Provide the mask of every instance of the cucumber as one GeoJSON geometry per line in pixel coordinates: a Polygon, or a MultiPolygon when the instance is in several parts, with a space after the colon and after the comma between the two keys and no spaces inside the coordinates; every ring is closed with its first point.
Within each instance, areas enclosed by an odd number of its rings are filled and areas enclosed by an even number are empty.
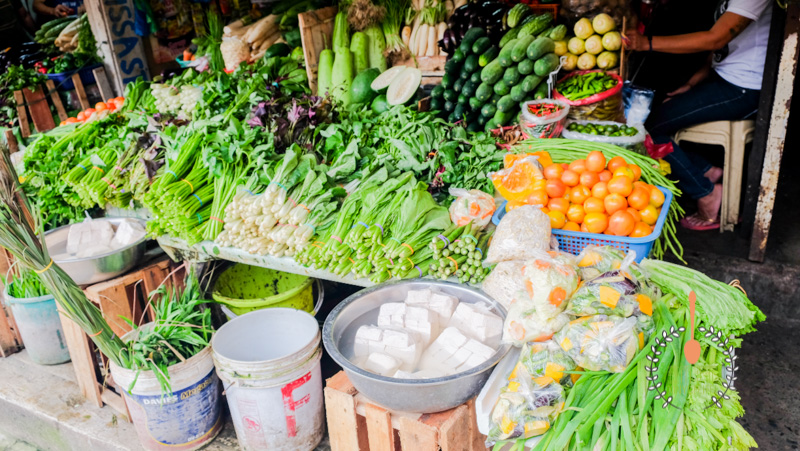
{"type": "Polygon", "coordinates": [[[492,46],[491,41],[488,37],[484,36],[476,40],[472,46],[472,50],[473,54],[477,55],[481,55],[492,46]]]}
{"type": "Polygon", "coordinates": [[[474,72],[479,69],[478,60],[478,55],[472,54],[474,55],[470,55],[465,59],[462,72],[462,78],[464,78],[463,74],[466,74],[467,78],[474,72]]]}
{"type": "Polygon", "coordinates": [[[481,109],[481,115],[484,117],[489,118],[493,117],[497,110],[496,106],[490,103],[486,103],[481,109]]]}
{"type": "Polygon", "coordinates": [[[480,123],[476,120],[470,122],[467,128],[468,131],[473,132],[478,132],[482,130],[482,127],[480,123]]]}
{"type": "Polygon", "coordinates": [[[445,90],[443,86],[440,84],[433,88],[431,94],[432,98],[437,99],[442,99],[445,90]]]}
{"type": "Polygon", "coordinates": [[[480,72],[481,71],[476,71],[472,73],[469,80],[477,86],[478,85],[481,83],[480,72]]]}
{"type": "MultiPolygon", "coordinates": [[[[445,73],[442,77],[441,85],[446,89],[448,89],[452,88],[454,78],[451,78],[451,77],[449,73],[445,73]]],[[[398,67],[400,66],[396,66],[394,67],[398,67]]]]}
{"type": "Polygon", "coordinates": [[[461,69],[462,63],[461,61],[454,61],[452,58],[445,63],[445,65],[444,69],[446,73],[449,73],[455,75],[459,74],[461,69]]]}
{"type": "Polygon", "coordinates": [[[468,97],[462,93],[462,94],[459,95],[457,100],[457,104],[461,105],[468,104],[468,97]]]}
{"type": "Polygon", "coordinates": [[[478,85],[477,85],[470,80],[467,80],[462,87],[461,94],[462,94],[468,97],[473,97],[476,91],[478,85]]]}
{"type": "Polygon", "coordinates": [[[520,73],[515,66],[510,66],[512,67],[507,68],[503,76],[503,82],[508,86],[515,86],[519,82],[520,78],[520,73]]]}
{"type": "Polygon", "coordinates": [[[450,60],[450,61],[454,61],[457,63],[462,63],[466,57],[466,56],[460,49],[456,49],[453,54],[450,60]]]}
{"type": "Polygon", "coordinates": [[[534,93],[534,99],[537,100],[548,98],[548,87],[546,82],[541,82],[535,90],[534,93]]]}
{"type": "Polygon", "coordinates": [[[504,96],[510,93],[510,86],[505,83],[504,81],[500,81],[494,85],[494,93],[501,96],[504,96]]]}
{"type": "Polygon", "coordinates": [[[518,103],[520,102],[526,97],[527,93],[522,87],[521,85],[513,86],[509,94],[513,100],[518,103]]]}
{"type": "Polygon", "coordinates": [[[351,40],[350,49],[353,54],[355,74],[358,74],[369,68],[368,39],[367,35],[362,32],[357,32],[352,35],[351,40]]]}
{"type": "Polygon", "coordinates": [[[535,61],[543,56],[548,53],[554,52],[555,48],[555,42],[551,39],[547,37],[539,37],[534,40],[528,47],[526,53],[529,60],[535,61]]]}
{"type": "Polygon", "coordinates": [[[497,59],[496,59],[483,68],[481,72],[481,80],[486,83],[493,85],[502,78],[504,72],[503,67],[497,59]]]}
{"type": "MultiPolygon", "coordinates": [[[[388,88],[391,83],[406,67],[404,66],[393,66],[380,74],[372,83],[371,86],[372,89],[378,92],[382,91],[388,88]]],[[[445,84],[444,89],[448,88],[445,84]]],[[[444,85],[444,76],[442,84],[444,85]]],[[[447,75],[445,73],[445,78],[447,75]]]]}
{"type": "Polygon", "coordinates": [[[484,28],[474,27],[467,30],[462,39],[461,43],[458,48],[466,55],[471,53],[473,44],[480,38],[486,35],[484,28]]]}
{"type": "Polygon", "coordinates": [[[497,102],[497,109],[500,111],[507,112],[513,109],[519,105],[512,99],[510,95],[505,95],[497,102]]]}
{"type": "MultiPolygon", "coordinates": [[[[275,43],[270,46],[265,53],[263,57],[264,60],[277,56],[289,56],[293,49],[285,43],[275,43]]],[[[332,51],[329,48],[331,58],[333,54],[332,51]]]]}
{"type": "Polygon", "coordinates": [[[456,104],[454,108],[453,113],[457,121],[463,119],[466,112],[466,108],[464,104],[456,104]]]}
{"type": "Polygon", "coordinates": [[[537,75],[542,76],[546,76],[558,68],[559,62],[559,58],[553,53],[548,53],[536,61],[534,70],[537,75]]]}
{"type": "Polygon", "coordinates": [[[481,101],[485,102],[489,100],[493,94],[493,90],[492,86],[484,82],[480,84],[476,90],[475,97],[481,101]]]}
{"type": "Polygon", "coordinates": [[[444,110],[447,112],[452,112],[454,109],[456,104],[452,101],[446,100],[444,104],[444,110]]]}
{"type": "Polygon", "coordinates": [[[504,48],[508,43],[514,39],[516,39],[521,29],[522,28],[513,28],[507,32],[501,39],[498,45],[500,48],[504,48]]]}
{"type": "Polygon", "coordinates": [[[504,96],[495,93],[492,97],[489,102],[490,103],[495,106],[497,105],[497,102],[504,96]]]}
{"type": "Polygon", "coordinates": [[[552,31],[550,32],[549,37],[555,41],[563,40],[565,37],[567,33],[567,27],[564,25],[556,25],[558,26],[554,27],[552,31]]]}
{"type": "Polygon", "coordinates": [[[477,121],[481,127],[485,126],[489,119],[481,114],[479,114],[477,118],[477,121]]]}
{"type": "Polygon", "coordinates": [[[460,93],[463,87],[465,81],[459,78],[454,84],[453,86],[453,90],[457,93],[460,93]]]}
{"type": "Polygon", "coordinates": [[[479,66],[484,67],[486,66],[499,55],[500,49],[498,46],[492,46],[482,54],[479,58],[479,66]]]}
{"type": "Polygon", "coordinates": [[[524,59],[518,64],[517,69],[521,75],[527,75],[533,72],[534,70],[534,61],[528,59],[524,59]]]}
{"type": "Polygon", "coordinates": [[[539,33],[535,36],[538,37],[549,37],[550,32],[554,29],[554,27],[550,27],[539,33]]]}
{"type": "Polygon", "coordinates": [[[521,27],[518,37],[526,36],[531,35],[537,35],[548,27],[552,21],[552,16],[548,13],[536,16],[533,20],[526,23],[521,27]]]}
{"type": "Polygon", "coordinates": [[[317,95],[321,96],[325,96],[328,91],[330,91],[331,85],[331,81],[334,59],[334,52],[330,49],[325,49],[320,52],[318,67],[317,95]]]}
{"type": "Polygon", "coordinates": [[[511,110],[507,111],[502,111],[498,109],[493,118],[493,119],[498,126],[505,126],[513,119],[515,111],[511,110]]]}
{"type": "Polygon", "coordinates": [[[388,105],[401,105],[406,103],[413,98],[419,88],[422,78],[422,74],[420,70],[416,68],[406,67],[398,76],[394,78],[388,88],[386,94],[388,105]]]}
{"type": "Polygon", "coordinates": [[[508,15],[507,24],[509,28],[513,28],[519,25],[524,18],[532,14],[532,9],[527,5],[523,3],[518,3],[508,11],[508,15]]]}
{"type": "Polygon", "coordinates": [[[527,36],[519,38],[517,42],[514,46],[511,55],[512,60],[515,62],[519,62],[526,58],[526,52],[530,44],[536,39],[532,36],[527,36]]]}
{"type": "Polygon", "coordinates": [[[447,89],[449,90],[445,90],[443,94],[443,98],[445,101],[449,101],[454,102],[457,100],[458,94],[457,92],[451,89],[447,89]]]}
{"type": "Polygon", "coordinates": [[[464,82],[468,81],[471,77],[471,72],[467,71],[462,68],[461,72],[459,74],[459,78],[464,82]]]}
{"type": "Polygon", "coordinates": [[[525,77],[520,85],[525,92],[529,93],[535,90],[543,80],[544,78],[534,74],[532,74],[525,77]]]}
{"type": "Polygon", "coordinates": [[[448,116],[447,121],[452,124],[453,122],[454,124],[457,120],[457,119],[454,112],[451,112],[448,116]]]}
{"type": "Polygon", "coordinates": [[[75,19],[68,21],[62,22],[49,29],[44,35],[44,39],[49,40],[55,40],[61,32],[71,24],[75,19]]]}
{"type": "Polygon", "coordinates": [[[486,132],[490,132],[495,129],[497,128],[497,124],[493,118],[487,122],[484,129],[486,132]]]}
{"type": "Polygon", "coordinates": [[[481,100],[476,97],[471,97],[468,102],[469,106],[471,110],[476,111],[478,110],[482,107],[483,103],[481,100]]]}
{"type": "Polygon", "coordinates": [[[510,41],[506,46],[502,48],[498,56],[498,60],[501,65],[505,68],[510,66],[513,64],[512,53],[515,46],[519,39],[515,39],[510,41]]]}
{"type": "Polygon", "coordinates": [[[444,104],[444,100],[440,98],[432,98],[431,101],[430,105],[430,109],[433,111],[442,111],[444,104]]]}

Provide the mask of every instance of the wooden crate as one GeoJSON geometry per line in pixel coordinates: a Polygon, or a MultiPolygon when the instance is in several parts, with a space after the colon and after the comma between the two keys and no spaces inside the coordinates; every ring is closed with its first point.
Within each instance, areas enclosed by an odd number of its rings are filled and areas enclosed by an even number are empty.
{"type": "MultiPolygon", "coordinates": [[[[168,258],[164,258],[111,280],[83,288],[87,298],[98,306],[115,334],[122,336],[132,329],[120,317],[129,318],[137,324],[145,324],[153,319],[152,307],[147,305],[147,294],[156,289],[163,281],[174,286],[182,283],[184,272],[180,270],[171,275],[172,265],[168,258]]],[[[117,387],[108,371],[108,361],[96,348],[90,337],[76,323],[59,313],[78,384],[82,393],[88,401],[100,407],[105,404],[109,405],[126,418],[130,418],[121,390],[117,387]]]]}
{"type": "Polygon", "coordinates": [[[419,414],[390,411],[374,404],[357,392],[343,371],[341,371],[326,381],[324,392],[329,436],[332,451],[482,451],[486,451],[485,438],[477,429],[474,400],[450,410],[432,414],[419,414]]]}
{"type": "MultiPolygon", "coordinates": [[[[6,357],[19,351],[23,348],[23,343],[10,308],[11,307],[0,301],[0,357],[6,357]]],[[[0,272],[4,277],[9,274],[14,260],[10,253],[4,249],[0,248],[0,272]]],[[[5,294],[5,286],[0,281],[0,290],[5,294]]]]}
{"type": "Polygon", "coordinates": [[[420,69],[422,73],[421,85],[436,85],[441,83],[441,80],[444,74],[444,67],[447,60],[447,56],[442,55],[440,56],[420,57],[412,58],[399,62],[394,65],[402,65],[410,67],[415,67],[420,69]]]}
{"type": "Polygon", "coordinates": [[[298,23],[305,60],[307,75],[310,89],[313,94],[317,94],[317,79],[319,56],[322,50],[332,48],[332,36],[335,17],[338,11],[338,7],[333,6],[298,14],[298,23]]]}

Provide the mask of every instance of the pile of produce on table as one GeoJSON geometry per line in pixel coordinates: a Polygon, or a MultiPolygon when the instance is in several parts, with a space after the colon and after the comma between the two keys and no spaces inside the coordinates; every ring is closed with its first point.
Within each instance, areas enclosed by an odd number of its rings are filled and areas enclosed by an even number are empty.
{"type": "Polygon", "coordinates": [[[601,13],[591,19],[584,17],[577,21],[573,28],[574,35],[566,41],[557,42],[557,54],[566,56],[566,61],[564,65],[564,70],[590,70],[596,68],[607,70],[614,69],[620,62],[620,50],[622,46],[621,35],[616,29],[615,20],[607,14],[601,13]]]}
{"type": "Polygon", "coordinates": [[[633,136],[639,133],[638,128],[622,124],[612,124],[608,125],[604,124],[588,123],[580,124],[582,123],[572,122],[567,127],[568,130],[580,133],[612,137],[625,136],[633,136]]]}

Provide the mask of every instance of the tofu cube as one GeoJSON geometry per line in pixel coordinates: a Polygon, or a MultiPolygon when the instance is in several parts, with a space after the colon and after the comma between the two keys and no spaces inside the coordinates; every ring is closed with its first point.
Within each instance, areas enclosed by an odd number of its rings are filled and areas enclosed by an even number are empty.
{"type": "Polygon", "coordinates": [[[439,325],[438,316],[426,308],[421,307],[407,306],[404,322],[404,327],[409,330],[414,331],[419,336],[423,346],[427,346],[438,336],[439,330],[439,325]]]}
{"type": "Polygon", "coordinates": [[[386,303],[381,305],[377,322],[379,327],[392,327],[390,326],[400,327],[404,327],[404,320],[406,312],[406,305],[403,303],[386,303]]]}
{"type": "Polygon", "coordinates": [[[468,340],[457,328],[449,327],[444,330],[425,351],[421,357],[419,368],[423,370],[437,371],[446,374],[452,374],[456,367],[447,363],[468,340]]]}
{"type": "Polygon", "coordinates": [[[429,306],[429,309],[437,313],[440,324],[444,325],[449,321],[459,302],[457,298],[453,296],[439,293],[435,293],[431,295],[429,306]]]}
{"type": "Polygon", "coordinates": [[[393,356],[381,353],[371,353],[364,364],[364,369],[383,376],[391,376],[395,374],[402,363],[393,356]]]}
{"type": "Polygon", "coordinates": [[[80,257],[98,255],[111,251],[110,246],[115,234],[113,227],[109,221],[86,219],[81,223],[70,226],[67,239],[67,252],[72,255],[76,255],[80,253],[80,257]]]}
{"type": "Polygon", "coordinates": [[[399,370],[395,372],[395,373],[392,377],[400,379],[413,379],[415,378],[414,373],[399,370]]]}
{"type": "Polygon", "coordinates": [[[362,326],[357,330],[354,342],[354,355],[357,357],[367,356],[371,353],[378,352],[382,352],[384,348],[382,344],[383,336],[383,330],[377,327],[369,326],[362,326]]]}
{"type": "Polygon", "coordinates": [[[141,239],[146,233],[145,229],[141,225],[140,223],[128,220],[123,220],[118,226],[113,239],[111,242],[111,247],[117,249],[125,247],[141,239]]]}
{"type": "Polygon", "coordinates": [[[429,303],[432,293],[431,289],[423,289],[421,290],[410,290],[407,294],[405,301],[406,304],[427,307],[429,303]]]}
{"type": "Polygon", "coordinates": [[[464,334],[483,343],[491,342],[497,340],[502,334],[503,321],[496,315],[471,304],[463,303],[459,303],[449,323],[449,326],[458,328],[464,334]]]}
{"type": "Polygon", "coordinates": [[[464,346],[463,348],[469,350],[471,354],[475,355],[485,360],[487,360],[493,356],[495,352],[495,350],[474,339],[470,339],[464,346]]]}
{"type": "Polygon", "coordinates": [[[424,346],[420,343],[415,335],[411,332],[398,329],[385,329],[383,333],[383,339],[382,343],[385,347],[385,353],[388,354],[401,361],[400,369],[410,372],[415,370],[424,346]]]}

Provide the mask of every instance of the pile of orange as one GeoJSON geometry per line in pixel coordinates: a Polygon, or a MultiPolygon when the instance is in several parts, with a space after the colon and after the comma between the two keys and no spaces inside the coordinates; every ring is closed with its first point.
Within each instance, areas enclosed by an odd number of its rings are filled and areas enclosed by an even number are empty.
{"type": "Polygon", "coordinates": [[[71,117],[60,123],[59,126],[76,123],[82,123],[92,118],[93,115],[100,114],[104,115],[115,111],[123,106],[125,100],[123,96],[109,99],[104,102],[100,102],[96,103],[94,108],[89,108],[78,113],[76,117],[71,117]],[[108,113],[103,113],[105,111],[108,113]]]}
{"type": "Polygon", "coordinates": [[[543,211],[550,216],[552,228],[574,231],[634,237],[645,237],[652,233],[665,199],[664,194],[656,187],[640,180],[642,170],[636,165],[627,163],[624,158],[617,156],[607,161],[602,152],[592,151],[584,158],[568,164],[550,163],[544,167],[542,179],[533,180],[534,187],[524,201],[509,202],[508,210],[524,204],[544,206],[543,211]]]}

